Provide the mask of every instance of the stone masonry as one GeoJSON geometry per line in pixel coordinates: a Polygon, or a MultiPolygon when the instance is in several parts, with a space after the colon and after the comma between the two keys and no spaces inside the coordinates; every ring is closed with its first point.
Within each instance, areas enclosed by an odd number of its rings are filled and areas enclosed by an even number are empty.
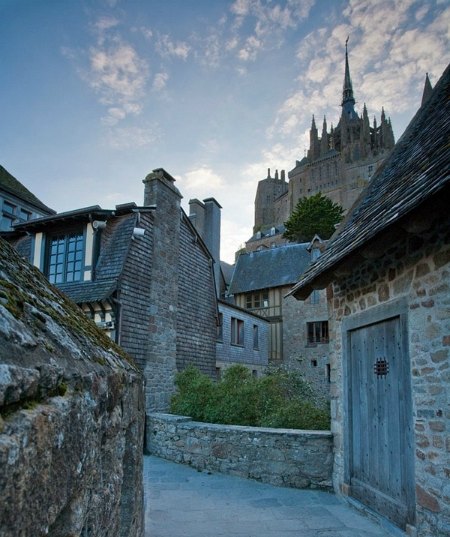
{"type": "Polygon", "coordinates": [[[330,490],[332,469],[332,434],[328,431],[305,431],[289,429],[277,429],[213,424],[194,422],[188,417],[154,413],[148,416],[149,422],[146,441],[151,454],[180,463],[188,464],[197,469],[218,472],[253,479],[278,486],[330,490]]]}
{"type": "MultiPolygon", "coordinates": [[[[366,260],[359,264],[353,263],[349,275],[340,277],[334,284],[330,304],[333,313],[330,338],[334,343],[331,354],[331,407],[335,457],[334,484],[338,490],[344,481],[345,463],[343,437],[345,429],[345,398],[343,393],[342,322],[349,316],[402,297],[407,299],[409,327],[408,337],[413,401],[413,422],[415,433],[415,455],[414,459],[416,487],[417,537],[442,537],[450,535],[450,410],[448,396],[450,371],[450,222],[447,214],[428,230],[414,235],[394,234],[384,236],[371,248],[366,260]]],[[[424,213],[421,220],[431,222],[431,213],[424,213]]]]}
{"type": "Polygon", "coordinates": [[[0,242],[0,537],[34,537],[44,535],[51,537],[85,536],[96,537],[143,537],[143,499],[142,474],[144,423],[144,400],[141,374],[128,356],[88,319],[83,312],[49,284],[44,275],[18,256],[4,241],[0,242]]]}
{"type": "Polygon", "coordinates": [[[146,411],[164,410],[168,408],[170,396],[174,389],[174,379],[176,372],[176,351],[178,288],[178,259],[181,211],[180,207],[181,195],[174,184],[174,180],[165,170],[156,170],[145,177],[144,206],[157,205],[154,214],[154,230],[152,264],[152,273],[149,312],[149,326],[151,335],[147,349],[144,373],[146,381],[146,411]]]}

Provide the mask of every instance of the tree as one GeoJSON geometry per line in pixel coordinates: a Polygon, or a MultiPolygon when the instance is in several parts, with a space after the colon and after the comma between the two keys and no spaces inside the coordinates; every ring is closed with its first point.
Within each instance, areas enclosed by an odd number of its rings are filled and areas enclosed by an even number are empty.
{"type": "Polygon", "coordinates": [[[300,198],[293,212],[289,218],[285,223],[285,231],[283,236],[292,242],[306,242],[312,240],[315,234],[319,235],[323,239],[327,239],[332,235],[335,230],[335,225],[341,221],[343,216],[343,208],[319,192],[313,196],[300,198]]]}

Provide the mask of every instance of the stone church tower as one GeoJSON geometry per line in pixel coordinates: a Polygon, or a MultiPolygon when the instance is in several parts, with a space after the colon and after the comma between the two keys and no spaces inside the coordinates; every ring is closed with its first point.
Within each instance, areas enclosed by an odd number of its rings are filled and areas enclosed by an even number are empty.
{"type": "Polygon", "coordinates": [[[259,182],[255,202],[255,221],[254,232],[283,224],[289,217],[301,197],[308,197],[320,192],[342,206],[346,212],[352,205],[375,171],[389,154],[395,144],[391,122],[382,108],[380,124],[375,117],[371,125],[365,103],[360,116],[355,110],[355,101],[350,73],[347,45],[346,41],[345,50],[345,67],[341,106],[342,110],[338,125],[328,131],[326,118],[324,117],[320,134],[313,115],[310,133],[310,145],[306,155],[302,160],[296,162],[295,166],[288,174],[289,182],[285,182],[283,174],[281,179],[270,177],[270,172],[267,178],[259,182]]]}

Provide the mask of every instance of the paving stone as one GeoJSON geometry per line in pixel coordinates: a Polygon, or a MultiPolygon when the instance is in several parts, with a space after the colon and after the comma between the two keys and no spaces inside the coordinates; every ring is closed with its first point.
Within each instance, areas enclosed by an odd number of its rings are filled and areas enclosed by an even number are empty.
{"type": "Polygon", "coordinates": [[[391,537],[400,533],[393,534],[342,501],[332,494],[278,487],[227,475],[201,473],[191,468],[146,455],[144,462],[145,509],[146,537],[391,537]]]}

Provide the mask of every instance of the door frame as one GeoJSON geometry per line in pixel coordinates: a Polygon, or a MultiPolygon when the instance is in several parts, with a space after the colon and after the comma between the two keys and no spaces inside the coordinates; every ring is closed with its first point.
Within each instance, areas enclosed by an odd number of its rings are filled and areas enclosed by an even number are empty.
{"type": "MultiPolygon", "coordinates": [[[[411,383],[412,379],[409,349],[408,324],[408,302],[407,297],[402,297],[383,304],[378,305],[359,313],[350,316],[342,320],[342,347],[343,399],[344,420],[343,442],[344,480],[349,496],[352,496],[351,487],[352,447],[352,416],[351,407],[352,403],[351,362],[351,347],[350,340],[352,331],[358,329],[394,318],[399,318],[402,354],[409,363],[406,369],[409,373],[407,378],[403,379],[405,392],[408,402],[408,416],[405,416],[405,424],[410,426],[405,428],[406,445],[410,446],[409,453],[404,454],[404,462],[405,472],[409,473],[412,480],[411,489],[407,491],[405,499],[408,514],[406,524],[414,525],[415,519],[415,492],[414,445],[413,416],[413,407],[411,383]]],[[[381,516],[385,517],[384,513],[377,513],[381,516]]]]}

